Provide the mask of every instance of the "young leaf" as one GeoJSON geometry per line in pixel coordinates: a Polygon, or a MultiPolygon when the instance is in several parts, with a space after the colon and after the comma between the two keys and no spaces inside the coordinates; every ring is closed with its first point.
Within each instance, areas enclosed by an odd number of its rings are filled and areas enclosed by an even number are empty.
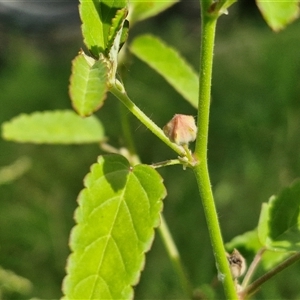
{"type": "Polygon", "coordinates": [[[126,7],[128,1],[124,0],[118,0],[114,1],[108,0],[80,0],[80,5],[79,9],[80,15],[82,22],[82,31],[85,43],[90,52],[94,55],[94,57],[98,58],[100,53],[104,54],[107,47],[113,18],[115,18],[117,11],[126,7]]]}
{"type": "Polygon", "coordinates": [[[84,119],[79,116],[73,111],[64,110],[66,111],[52,111],[38,112],[28,115],[23,114],[14,118],[10,121],[3,124],[2,127],[2,135],[4,139],[17,142],[37,143],[39,144],[43,143],[50,144],[71,144],[94,143],[101,141],[104,137],[104,131],[102,125],[99,120],[92,116],[84,119]]]}
{"type": "Polygon", "coordinates": [[[115,53],[118,53],[120,44],[120,40],[122,33],[123,24],[127,15],[128,12],[126,8],[117,11],[115,16],[112,20],[112,26],[110,27],[108,39],[107,49],[107,53],[111,53],[111,48],[114,48],[115,53]],[[115,40],[117,39],[118,41],[115,40]]]}
{"type": "Polygon", "coordinates": [[[102,106],[104,101],[106,97],[107,88],[108,68],[106,62],[103,60],[96,61],[92,58],[85,55],[82,50],[72,62],[72,74],[70,80],[70,84],[69,89],[70,95],[74,109],[82,116],[87,116],[91,114],[102,106]]]}
{"type": "Polygon", "coordinates": [[[123,25],[125,21],[125,19],[127,15],[127,9],[124,8],[123,10],[119,10],[116,14],[115,18],[112,21],[112,26],[110,29],[110,34],[108,42],[108,45],[106,50],[108,54],[107,55],[111,63],[111,66],[110,79],[114,80],[117,68],[117,58],[121,43],[123,44],[125,42],[124,38],[126,37],[126,28],[124,28],[124,33],[123,30],[123,25]]]}
{"type": "Polygon", "coordinates": [[[195,107],[197,107],[198,99],[198,76],[189,64],[172,48],[163,43],[161,40],[156,37],[149,35],[142,35],[135,39],[130,46],[130,51],[140,59],[146,63],[161,75],[188,101],[195,107]]]}
{"type": "Polygon", "coordinates": [[[156,15],[165,10],[176,3],[180,1],[178,0],[167,0],[163,1],[157,0],[138,0],[133,1],[130,1],[129,16],[129,20],[132,25],[137,22],[156,15]]]}
{"type": "Polygon", "coordinates": [[[68,260],[66,277],[63,284],[63,289],[66,299],[130,299],[134,296],[132,286],[137,283],[145,262],[145,252],[149,250],[154,236],[154,227],[158,226],[162,207],[162,200],[165,196],[166,192],[160,176],[154,169],[146,165],[138,165],[131,167],[126,159],[119,155],[108,155],[99,157],[98,162],[92,166],[90,172],[85,179],[85,189],[80,193],[78,201],[79,205],[75,214],[77,224],[73,229],[71,234],[70,245],[72,252],[68,260]]]}
{"type": "Polygon", "coordinates": [[[281,1],[274,1],[256,0],[257,5],[265,20],[270,27],[275,31],[279,31],[283,29],[290,23],[294,21],[299,15],[299,0],[281,1]]]}
{"type": "Polygon", "coordinates": [[[299,238],[300,234],[300,181],[298,180],[289,187],[284,189],[277,197],[271,197],[268,203],[264,205],[262,211],[258,228],[259,238],[266,248],[275,251],[300,251],[300,242],[299,238]]]}

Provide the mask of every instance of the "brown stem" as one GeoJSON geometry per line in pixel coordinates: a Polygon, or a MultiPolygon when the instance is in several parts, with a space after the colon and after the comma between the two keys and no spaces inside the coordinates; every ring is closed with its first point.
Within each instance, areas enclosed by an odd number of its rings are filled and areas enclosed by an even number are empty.
{"type": "Polygon", "coordinates": [[[262,276],[251,284],[239,294],[240,298],[241,299],[245,299],[246,296],[254,293],[260,286],[273,277],[283,270],[299,260],[300,258],[300,252],[297,252],[271,270],[262,276]]]}

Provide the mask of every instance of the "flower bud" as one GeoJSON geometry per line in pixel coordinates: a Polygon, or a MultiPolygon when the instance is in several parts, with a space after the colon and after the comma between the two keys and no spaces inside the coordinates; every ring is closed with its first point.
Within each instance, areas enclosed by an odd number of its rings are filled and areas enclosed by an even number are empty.
{"type": "Polygon", "coordinates": [[[167,137],[173,142],[174,142],[178,145],[186,145],[190,142],[194,141],[196,138],[197,131],[197,127],[195,123],[194,117],[189,115],[175,114],[173,118],[163,127],[163,130],[167,137]]]}
{"type": "Polygon", "coordinates": [[[239,252],[237,249],[234,249],[232,253],[231,254],[227,254],[227,258],[230,266],[230,268],[233,278],[237,278],[244,274],[244,273],[246,269],[246,262],[244,258],[239,252]]]}

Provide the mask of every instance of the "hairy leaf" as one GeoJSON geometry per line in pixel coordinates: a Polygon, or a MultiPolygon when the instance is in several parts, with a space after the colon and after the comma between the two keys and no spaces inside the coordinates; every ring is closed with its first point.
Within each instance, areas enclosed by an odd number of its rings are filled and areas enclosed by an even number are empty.
{"type": "Polygon", "coordinates": [[[279,1],[274,1],[256,0],[258,7],[267,23],[274,31],[278,31],[283,29],[290,23],[296,19],[299,15],[299,0],[279,1]]]}
{"type": "Polygon", "coordinates": [[[154,169],[146,165],[138,165],[132,168],[126,159],[119,155],[108,155],[99,157],[98,162],[92,166],[90,172],[85,179],[85,188],[79,195],[79,206],[76,211],[75,216],[77,224],[72,231],[70,243],[72,253],[69,258],[67,266],[67,275],[64,281],[63,288],[66,299],[130,299],[134,296],[132,286],[137,283],[145,262],[145,252],[149,250],[154,236],[154,227],[158,226],[162,207],[162,200],[165,196],[166,192],[160,176],[154,169]]]}
{"type": "Polygon", "coordinates": [[[149,35],[143,35],[136,38],[132,43],[130,47],[131,52],[155,70],[161,75],[188,101],[195,107],[197,107],[198,99],[198,77],[196,73],[188,63],[172,48],[164,43],[156,37],[149,35]]]}
{"type": "Polygon", "coordinates": [[[87,56],[81,51],[76,58],[72,61],[72,74],[70,80],[70,84],[69,89],[70,95],[74,109],[82,116],[87,116],[91,114],[102,106],[105,99],[106,98],[107,86],[108,68],[106,62],[103,60],[96,61],[92,58],[87,56]]]}
{"type": "Polygon", "coordinates": [[[137,22],[154,16],[165,10],[176,3],[180,1],[178,0],[167,0],[163,1],[157,0],[131,0],[130,2],[130,6],[129,10],[130,14],[129,16],[129,20],[132,25],[137,22]]]}
{"type": "Polygon", "coordinates": [[[300,182],[299,180],[289,187],[284,189],[278,196],[271,197],[268,203],[263,205],[262,211],[258,228],[259,236],[260,240],[268,249],[276,251],[300,251],[300,242],[299,238],[300,234],[300,182]]]}
{"type": "Polygon", "coordinates": [[[94,55],[94,57],[98,58],[100,53],[104,54],[108,44],[109,37],[112,33],[112,21],[115,17],[118,10],[125,8],[127,4],[126,0],[80,0],[80,5],[79,10],[82,22],[82,31],[85,43],[90,52],[94,55]]]}
{"type": "Polygon", "coordinates": [[[79,116],[73,111],[64,110],[66,111],[55,111],[35,112],[29,115],[23,114],[14,118],[10,121],[3,124],[2,127],[2,135],[4,139],[18,142],[57,144],[71,144],[92,143],[101,141],[104,137],[104,130],[99,120],[94,117],[89,117],[84,119],[79,116]]]}

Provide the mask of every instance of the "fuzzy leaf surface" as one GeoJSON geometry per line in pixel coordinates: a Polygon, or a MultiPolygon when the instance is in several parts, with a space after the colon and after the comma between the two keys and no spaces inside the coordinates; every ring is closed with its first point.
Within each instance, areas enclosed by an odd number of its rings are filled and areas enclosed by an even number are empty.
{"type": "Polygon", "coordinates": [[[69,92],[74,109],[82,116],[88,116],[98,109],[102,106],[106,97],[107,89],[108,68],[106,62],[103,60],[96,61],[92,58],[87,56],[81,51],[76,58],[72,61],[72,74],[70,80],[69,92]]]}
{"type": "Polygon", "coordinates": [[[100,156],[97,163],[91,166],[91,171],[84,180],[85,189],[81,191],[78,201],[79,205],[75,213],[75,217],[77,224],[72,230],[70,242],[72,253],[69,258],[67,266],[67,275],[64,281],[63,288],[66,299],[133,299],[133,287],[138,281],[145,262],[145,252],[150,249],[154,236],[154,227],[159,225],[162,200],[165,196],[166,192],[160,176],[154,169],[146,165],[138,165],[131,167],[126,159],[119,155],[100,156]]]}
{"type": "Polygon", "coordinates": [[[129,2],[131,3],[130,4],[129,13],[130,11],[129,20],[131,24],[133,24],[137,22],[154,16],[158,14],[167,9],[176,3],[180,1],[178,0],[167,0],[163,1],[157,0],[133,0],[129,2]]]}
{"type": "Polygon", "coordinates": [[[26,143],[49,144],[71,144],[94,143],[101,141],[104,137],[104,130],[102,125],[98,119],[92,116],[84,119],[79,116],[73,111],[64,110],[62,111],[53,111],[35,112],[28,115],[22,114],[14,118],[9,122],[5,122],[2,126],[2,135],[4,139],[16,142],[26,143]]]}
{"type": "Polygon", "coordinates": [[[299,17],[299,11],[300,13],[299,4],[299,0],[279,1],[274,1],[256,0],[257,5],[263,17],[271,29],[275,31],[279,31],[285,28],[289,24],[299,17]]]}
{"type": "Polygon", "coordinates": [[[197,107],[198,99],[198,76],[191,66],[181,57],[179,53],[159,39],[151,35],[143,35],[135,38],[130,47],[130,51],[140,59],[146,63],[152,68],[166,79],[174,89],[178,92],[195,107],[197,107]]]}
{"type": "Polygon", "coordinates": [[[84,39],[85,44],[94,57],[98,58],[100,53],[104,54],[108,44],[109,37],[112,33],[112,21],[115,17],[118,10],[125,8],[127,4],[126,0],[80,0],[80,5],[79,10],[82,23],[82,32],[84,39]]]}
{"type": "Polygon", "coordinates": [[[283,189],[279,195],[271,197],[268,203],[263,205],[262,211],[258,228],[258,233],[261,243],[263,243],[267,249],[275,251],[300,251],[300,238],[299,240],[300,232],[300,181],[298,180],[287,188],[283,189]]]}

